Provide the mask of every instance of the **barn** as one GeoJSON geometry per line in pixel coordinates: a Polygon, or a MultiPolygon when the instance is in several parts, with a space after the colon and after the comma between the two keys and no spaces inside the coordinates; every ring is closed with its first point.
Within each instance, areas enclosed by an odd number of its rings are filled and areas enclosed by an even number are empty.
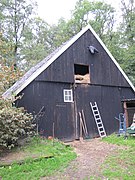
{"type": "Polygon", "coordinates": [[[90,103],[94,103],[96,102],[101,115],[105,131],[107,135],[118,131],[118,123],[114,117],[118,117],[119,113],[124,112],[124,106],[128,99],[135,99],[135,88],[112,55],[90,25],[88,25],[72,38],[61,46],[31,69],[18,81],[9,89],[3,94],[3,98],[10,98],[14,95],[24,95],[21,99],[16,102],[16,107],[24,107],[29,113],[38,114],[42,112],[42,116],[39,116],[37,124],[38,123],[39,132],[45,137],[52,136],[65,141],[71,141],[80,138],[80,132],[84,137],[84,135],[80,128],[80,122],[81,124],[79,113],[82,112],[85,118],[85,126],[87,129],[88,136],[91,138],[99,136],[98,130],[94,118],[90,103]]]}

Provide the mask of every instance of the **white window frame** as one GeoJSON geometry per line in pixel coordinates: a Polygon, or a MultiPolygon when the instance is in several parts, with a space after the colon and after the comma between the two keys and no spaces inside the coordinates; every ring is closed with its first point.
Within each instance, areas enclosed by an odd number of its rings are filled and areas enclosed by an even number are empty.
{"type": "Polygon", "coordinates": [[[64,102],[73,102],[73,93],[72,89],[64,89],[63,92],[64,98],[64,102]]]}

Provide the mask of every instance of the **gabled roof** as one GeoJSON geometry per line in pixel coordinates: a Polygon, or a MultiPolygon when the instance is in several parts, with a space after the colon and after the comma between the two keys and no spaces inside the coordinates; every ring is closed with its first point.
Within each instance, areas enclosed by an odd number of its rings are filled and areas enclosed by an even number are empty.
{"type": "Polygon", "coordinates": [[[88,25],[83,29],[76,35],[70,40],[65,43],[48,56],[40,62],[35,66],[30,69],[25,75],[10,88],[3,94],[3,98],[11,98],[13,94],[14,96],[16,95],[20,92],[28,85],[40,74],[50,65],[63,53],[78,39],[87,31],[90,30],[95,37],[104,49],[106,52],[110,57],[115,64],[126,80],[133,90],[135,93],[135,88],[127,76],[121,68],[117,62],[109,51],[105,45],[93,29],[90,25],[88,25]]]}

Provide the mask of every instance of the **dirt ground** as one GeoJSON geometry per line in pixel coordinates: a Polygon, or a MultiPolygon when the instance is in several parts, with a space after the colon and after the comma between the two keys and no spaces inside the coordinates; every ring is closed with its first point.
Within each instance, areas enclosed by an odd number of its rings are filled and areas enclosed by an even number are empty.
{"type": "MultiPolygon", "coordinates": [[[[55,173],[55,175],[47,177],[42,177],[41,180],[87,180],[91,178],[92,177],[94,177],[94,179],[105,179],[102,175],[101,166],[102,164],[105,160],[107,156],[113,153],[116,153],[117,149],[121,148],[120,147],[116,145],[106,143],[106,142],[101,141],[100,137],[95,139],[79,141],[76,141],[68,143],[68,144],[72,146],[77,155],[77,158],[73,161],[70,164],[64,171],[59,171],[55,173]]],[[[5,163],[10,163],[15,160],[17,159],[20,160],[27,156],[26,155],[25,153],[24,155],[22,151],[22,154],[15,153],[11,154],[10,153],[3,157],[0,157],[0,160],[2,163],[7,162],[5,163]]],[[[27,154],[28,156],[30,155],[28,154],[27,154]]]]}
{"type": "Polygon", "coordinates": [[[63,171],[65,172],[56,172],[55,176],[40,178],[43,180],[87,180],[93,177],[96,179],[100,178],[105,180],[105,179],[102,175],[101,170],[101,166],[102,164],[105,160],[107,156],[113,153],[117,153],[116,152],[119,147],[117,145],[109,144],[100,140],[100,138],[95,139],[89,140],[88,140],[80,142],[81,141],[76,141],[69,144],[74,147],[76,154],[77,152],[77,158],[63,171]]]}

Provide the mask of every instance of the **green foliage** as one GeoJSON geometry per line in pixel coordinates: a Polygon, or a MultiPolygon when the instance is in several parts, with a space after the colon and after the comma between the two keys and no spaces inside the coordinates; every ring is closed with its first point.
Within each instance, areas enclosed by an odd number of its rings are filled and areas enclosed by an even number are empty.
{"type": "MultiPolygon", "coordinates": [[[[23,41],[22,39],[23,48],[20,49],[20,55],[22,56],[21,60],[23,61],[24,60],[26,70],[35,65],[35,64],[43,59],[47,56],[50,52],[51,47],[49,47],[51,43],[52,40],[50,40],[51,35],[51,32],[49,32],[49,26],[45,21],[40,18],[37,17],[37,18],[30,19],[28,24],[25,27],[25,29],[23,33],[23,41]]],[[[20,65],[24,70],[24,64],[20,65]]]]}
{"type": "Polygon", "coordinates": [[[2,0],[0,8],[1,12],[0,20],[1,24],[1,28],[4,33],[4,36],[6,40],[12,44],[12,54],[9,54],[9,58],[8,56],[9,61],[11,61],[17,64],[17,63],[20,59],[20,51],[19,51],[22,44],[23,34],[25,27],[31,17],[30,16],[34,13],[34,9],[36,5],[34,2],[29,2],[25,0],[7,0],[2,0]]]}
{"type": "Polygon", "coordinates": [[[35,125],[33,124],[32,123],[33,116],[25,111],[24,108],[17,108],[12,105],[12,101],[8,100],[3,100],[5,99],[0,98],[0,138],[0,147],[10,148],[8,149],[10,149],[16,145],[17,145],[17,140],[23,137],[26,137],[31,135],[34,134],[34,129],[35,125]]]}
{"type": "Polygon", "coordinates": [[[0,96],[10,87],[23,75],[23,72],[18,69],[15,70],[14,66],[9,66],[1,65],[0,68],[0,80],[1,78],[0,85],[0,96]]]}
{"type": "Polygon", "coordinates": [[[104,34],[108,34],[108,32],[113,30],[114,22],[114,16],[115,10],[109,5],[105,3],[99,1],[95,2],[91,2],[87,0],[83,0],[77,2],[74,10],[72,14],[72,26],[74,26],[76,32],[79,32],[82,28],[83,27],[90,23],[94,28],[94,29],[97,33],[102,39],[103,41],[104,34]]]}
{"type": "Polygon", "coordinates": [[[124,139],[124,136],[118,137],[115,135],[111,135],[104,139],[105,142],[116,144],[120,146],[118,152],[108,157],[104,163],[102,168],[103,170],[103,175],[108,178],[111,179],[135,179],[135,143],[135,138],[133,137],[128,137],[128,139],[124,139]]]}
{"type": "Polygon", "coordinates": [[[63,170],[69,163],[72,160],[76,158],[76,155],[71,148],[72,147],[66,147],[65,145],[58,141],[54,140],[53,142],[51,141],[36,139],[34,139],[31,144],[30,144],[26,147],[27,148],[23,147],[24,151],[22,152],[30,152],[28,153],[33,154],[40,156],[41,155],[43,158],[39,158],[39,160],[35,162],[34,162],[32,158],[26,159],[24,164],[20,165],[19,165],[15,163],[13,165],[6,167],[4,167],[4,166],[0,168],[0,176],[4,179],[9,179],[14,180],[12,179],[21,180],[19,179],[23,180],[28,179],[28,180],[32,179],[34,180],[39,179],[43,177],[51,175],[58,170],[63,170]],[[51,153],[54,156],[51,158],[44,158],[46,155],[51,153]],[[39,155],[39,152],[43,152],[42,153],[39,155]]]}
{"type": "Polygon", "coordinates": [[[128,76],[135,85],[135,55],[134,51],[135,45],[135,20],[134,22],[135,16],[135,5],[133,0],[127,0],[125,3],[125,0],[121,0],[121,2],[122,18],[123,18],[118,29],[119,36],[120,42],[120,44],[119,49],[123,49],[123,56],[119,56],[118,59],[122,59],[122,66],[128,76]]]}
{"type": "Polygon", "coordinates": [[[9,63],[8,59],[9,55],[11,55],[13,51],[12,46],[12,44],[5,39],[2,32],[0,32],[0,64],[5,65],[9,65],[9,63]]]}

